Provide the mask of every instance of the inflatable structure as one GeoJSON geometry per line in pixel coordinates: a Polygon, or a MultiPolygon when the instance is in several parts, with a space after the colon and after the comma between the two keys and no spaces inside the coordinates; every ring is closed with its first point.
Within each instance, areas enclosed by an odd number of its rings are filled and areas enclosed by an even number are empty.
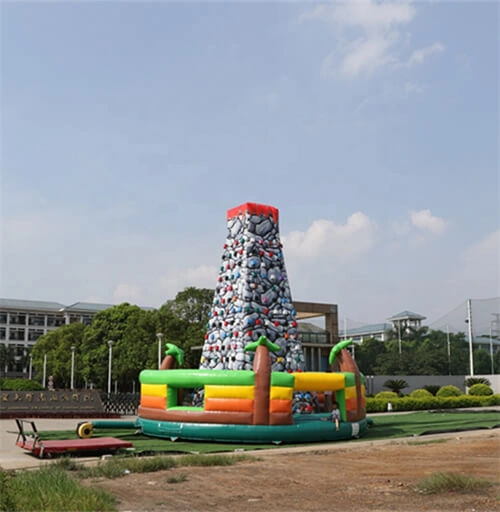
{"type": "Polygon", "coordinates": [[[360,437],[367,430],[364,378],[346,348],[350,341],[344,341],[334,346],[330,353],[329,364],[336,362],[339,372],[304,372],[304,357],[290,291],[278,229],[278,210],[274,207],[252,203],[247,203],[227,211],[228,235],[224,244],[221,265],[201,356],[199,369],[177,369],[182,363],[182,351],[167,343],[166,356],[159,370],[143,370],[140,375],[141,394],[137,425],[147,435],[172,439],[251,443],[305,442],[343,440],[360,437]],[[181,402],[183,389],[197,389],[199,400],[192,405],[185,405],[181,402]],[[330,415],[332,403],[338,404],[341,421],[337,429],[330,415]],[[303,399],[304,407],[298,409],[295,405],[303,399]]]}

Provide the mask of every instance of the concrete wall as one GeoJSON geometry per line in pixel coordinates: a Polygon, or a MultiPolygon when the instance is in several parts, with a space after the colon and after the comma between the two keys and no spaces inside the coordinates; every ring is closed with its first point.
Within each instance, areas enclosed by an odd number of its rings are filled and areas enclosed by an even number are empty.
{"type": "MultiPolygon", "coordinates": [[[[437,376],[386,376],[365,376],[366,380],[366,394],[373,395],[381,391],[390,391],[382,385],[389,379],[400,380],[405,380],[410,386],[404,389],[402,393],[407,394],[416,389],[420,389],[427,385],[437,385],[441,386],[448,385],[453,385],[457,387],[465,393],[466,392],[465,381],[468,377],[467,375],[437,376]]],[[[476,375],[473,377],[486,377],[490,382],[494,393],[500,393],[500,375],[476,375]]]]}

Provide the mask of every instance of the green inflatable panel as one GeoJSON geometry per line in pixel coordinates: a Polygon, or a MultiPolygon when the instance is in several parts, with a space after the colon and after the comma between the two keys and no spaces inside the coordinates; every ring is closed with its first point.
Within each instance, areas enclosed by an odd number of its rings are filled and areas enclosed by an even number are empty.
{"type": "Polygon", "coordinates": [[[294,415],[294,425],[246,425],[173,422],[157,421],[138,418],[137,422],[145,435],[176,440],[181,440],[237,443],[272,443],[276,444],[287,443],[306,443],[310,442],[348,440],[359,437],[365,434],[368,428],[368,424],[366,419],[355,422],[341,422],[339,432],[335,428],[334,423],[328,420],[323,422],[320,418],[329,419],[329,413],[306,415],[294,415]]]}

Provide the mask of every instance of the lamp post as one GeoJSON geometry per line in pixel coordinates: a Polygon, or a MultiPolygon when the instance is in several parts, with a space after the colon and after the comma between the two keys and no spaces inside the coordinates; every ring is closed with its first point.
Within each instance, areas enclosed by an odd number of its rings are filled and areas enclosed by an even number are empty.
{"type": "MultiPolygon", "coordinates": [[[[32,355],[30,355],[29,358],[29,380],[33,379],[32,378],[32,355]]],[[[490,332],[491,334],[491,330],[490,328],[490,332]]]]}
{"type": "Polygon", "coordinates": [[[163,335],[164,334],[160,332],[156,335],[158,339],[158,369],[162,368],[161,367],[161,346],[163,335]]]}
{"type": "Polygon", "coordinates": [[[46,373],[47,359],[47,355],[45,352],[43,362],[43,382],[42,384],[44,389],[46,386],[46,373]]]}
{"type": "Polygon", "coordinates": [[[70,389],[73,390],[74,388],[74,372],[75,352],[75,346],[71,346],[71,380],[70,389]]]}
{"type": "Polygon", "coordinates": [[[111,394],[111,381],[112,361],[112,350],[113,340],[110,340],[106,343],[108,343],[109,349],[108,370],[108,394],[111,394]]]}
{"type": "Polygon", "coordinates": [[[401,320],[399,320],[398,323],[398,346],[399,354],[400,356],[402,352],[401,337],[401,320]]]}
{"type": "Polygon", "coordinates": [[[494,375],[494,363],[493,352],[492,333],[492,327],[490,323],[489,333],[490,349],[490,353],[491,371],[491,375],[494,375]]]}
{"type": "Polygon", "coordinates": [[[450,336],[449,329],[448,325],[446,326],[447,332],[447,349],[448,361],[448,365],[449,375],[451,375],[451,355],[450,336]]]}

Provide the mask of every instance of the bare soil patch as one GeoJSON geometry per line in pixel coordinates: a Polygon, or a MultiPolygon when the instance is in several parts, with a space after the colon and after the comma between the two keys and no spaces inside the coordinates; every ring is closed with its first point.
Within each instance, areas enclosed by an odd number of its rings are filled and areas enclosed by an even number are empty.
{"type": "Polygon", "coordinates": [[[385,441],[334,443],[312,447],[290,448],[252,452],[259,460],[226,467],[187,467],[147,474],[130,474],[115,480],[94,480],[86,484],[106,489],[119,499],[119,511],[216,511],[288,511],[390,511],[489,512],[500,511],[500,432],[494,431],[477,431],[385,441]],[[415,490],[415,484],[422,478],[437,472],[455,472],[485,479],[495,483],[491,488],[471,493],[448,492],[435,495],[426,495],[415,490]],[[185,474],[186,482],[168,483],[166,479],[185,474]]]}

